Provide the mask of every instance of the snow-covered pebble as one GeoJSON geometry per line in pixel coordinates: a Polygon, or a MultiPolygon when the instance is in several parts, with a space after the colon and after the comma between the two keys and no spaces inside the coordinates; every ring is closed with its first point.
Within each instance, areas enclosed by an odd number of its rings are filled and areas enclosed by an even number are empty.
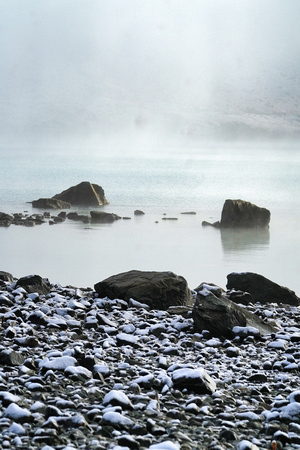
{"type": "Polygon", "coordinates": [[[271,447],[272,440],[276,440],[278,449],[284,440],[289,440],[290,449],[299,447],[300,421],[300,400],[299,381],[300,356],[299,307],[280,307],[276,304],[243,306],[268,320],[280,321],[282,329],[274,335],[259,336],[254,327],[236,327],[232,340],[214,336],[205,330],[194,334],[191,314],[182,316],[179,308],[162,311],[151,310],[138,300],[102,299],[93,291],[53,285],[49,295],[27,294],[25,290],[10,288],[0,290],[3,301],[0,317],[2,321],[0,348],[0,445],[4,448],[29,448],[33,450],[71,450],[85,448],[104,450],[119,449],[178,449],[197,450],[201,448],[252,450],[271,447]]]}

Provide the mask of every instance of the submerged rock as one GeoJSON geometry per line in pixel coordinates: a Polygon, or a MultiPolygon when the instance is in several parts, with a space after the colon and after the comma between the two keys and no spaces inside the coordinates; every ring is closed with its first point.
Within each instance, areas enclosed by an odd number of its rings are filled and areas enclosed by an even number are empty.
{"type": "Polygon", "coordinates": [[[227,288],[238,290],[251,295],[255,302],[261,302],[262,304],[275,302],[297,306],[300,304],[300,299],[296,296],[295,292],[285,287],[283,287],[259,274],[250,272],[244,272],[242,273],[230,273],[227,277],[227,288]]]}
{"type": "Polygon", "coordinates": [[[57,194],[52,198],[64,201],[69,203],[73,206],[101,206],[109,204],[105,196],[104,190],[101,186],[85,181],[77,185],[69,188],[59,194],[57,194]]]}
{"type": "Polygon", "coordinates": [[[102,223],[111,223],[117,220],[121,219],[121,217],[113,213],[109,213],[100,211],[92,211],[90,212],[91,216],[91,222],[102,223]]]}
{"type": "Polygon", "coordinates": [[[117,298],[123,299],[128,301],[130,298],[146,304],[152,308],[164,310],[171,306],[180,306],[191,305],[193,302],[193,297],[185,279],[171,272],[161,272],[132,270],[128,272],[123,273],[112,276],[94,285],[95,289],[99,296],[108,297],[112,299],[117,298]]]}
{"type": "Polygon", "coordinates": [[[40,198],[40,199],[32,201],[32,206],[33,208],[46,209],[69,209],[72,205],[68,202],[53,198],[40,198]]]}

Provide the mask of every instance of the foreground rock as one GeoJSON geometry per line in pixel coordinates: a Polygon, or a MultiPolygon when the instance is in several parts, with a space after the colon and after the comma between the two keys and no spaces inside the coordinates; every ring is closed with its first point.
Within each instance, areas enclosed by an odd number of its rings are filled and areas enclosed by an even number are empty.
{"type": "Polygon", "coordinates": [[[171,306],[179,306],[192,305],[194,300],[191,292],[187,285],[186,279],[171,272],[151,272],[135,270],[112,276],[95,285],[95,290],[100,296],[107,297],[112,299],[117,298],[123,299],[128,301],[130,298],[146,304],[151,308],[164,310],[171,306]]]}
{"type": "MultiPolygon", "coordinates": [[[[281,307],[277,303],[248,305],[244,309],[268,321],[270,317],[279,321],[283,327],[279,332],[266,334],[258,340],[250,328],[235,327],[233,337],[224,339],[212,336],[207,330],[195,333],[191,316],[182,316],[178,307],[176,313],[152,309],[138,301],[103,298],[92,289],[80,289],[51,284],[48,295],[27,292],[16,284],[17,280],[4,272],[0,294],[0,412],[1,420],[0,447],[33,450],[65,450],[69,449],[98,450],[128,449],[145,450],[165,449],[172,450],[282,449],[289,450],[299,448],[300,413],[299,375],[300,359],[300,308],[288,305],[281,307]]],[[[222,289],[212,286],[208,288],[202,284],[202,289],[211,289],[215,296],[224,294],[222,289]]]]}
{"type": "Polygon", "coordinates": [[[221,221],[212,224],[206,221],[201,224],[205,226],[210,225],[215,227],[226,228],[265,228],[269,227],[270,219],[271,214],[269,210],[265,208],[259,207],[249,202],[242,200],[235,200],[227,199],[223,206],[221,217],[221,221]]]}
{"type": "Polygon", "coordinates": [[[263,304],[275,302],[280,304],[288,304],[296,306],[299,306],[300,300],[293,291],[285,287],[283,287],[256,273],[246,272],[241,273],[232,273],[227,276],[227,289],[232,290],[237,290],[248,293],[250,294],[255,302],[259,302],[263,304]]]}
{"type": "Polygon", "coordinates": [[[89,182],[81,182],[80,184],[71,187],[64,191],[59,194],[55,195],[53,198],[69,203],[73,206],[101,206],[109,204],[105,196],[103,188],[97,184],[93,184],[89,182]]]}
{"type": "Polygon", "coordinates": [[[43,295],[47,295],[50,291],[50,284],[49,280],[38,275],[30,275],[18,279],[16,283],[16,288],[20,287],[24,289],[28,293],[37,293],[43,295]]]}
{"type": "Polygon", "coordinates": [[[222,338],[234,336],[235,332],[233,331],[234,327],[240,327],[244,328],[251,327],[254,335],[261,336],[275,332],[281,327],[275,324],[265,322],[254,314],[248,311],[244,308],[236,304],[220,292],[220,288],[204,284],[198,289],[197,296],[193,310],[194,327],[196,332],[201,332],[208,329],[212,336],[222,338]]]}

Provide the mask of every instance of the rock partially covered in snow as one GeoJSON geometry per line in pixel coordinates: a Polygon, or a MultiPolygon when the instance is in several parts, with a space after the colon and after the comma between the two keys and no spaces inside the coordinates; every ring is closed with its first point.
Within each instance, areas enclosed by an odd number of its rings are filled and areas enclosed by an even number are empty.
{"type": "Polygon", "coordinates": [[[216,388],[216,384],[212,378],[208,374],[204,369],[180,368],[173,371],[171,376],[175,387],[180,390],[184,390],[191,391],[200,394],[211,394],[215,392],[216,388]]]}
{"type": "Polygon", "coordinates": [[[145,303],[154,309],[160,309],[164,310],[171,306],[177,306],[192,305],[194,299],[185,279],[171,272],[153,272],[133,270],[128,272],[123,273],[112,276],[94,285],[95,289],[100,297],[108,297],[111,299],[119,298],[128,301],[133,299],[141,303],[145,303]]]}

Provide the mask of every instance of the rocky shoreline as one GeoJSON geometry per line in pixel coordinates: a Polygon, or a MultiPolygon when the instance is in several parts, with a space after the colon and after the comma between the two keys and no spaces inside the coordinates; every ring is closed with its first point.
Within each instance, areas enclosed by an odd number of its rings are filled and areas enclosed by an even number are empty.
{"type": "MultiPolygon", "coordinates": [[[[265,322],[272,320],[279,324],[279,331],[262,335],[253,327],[237,327],[230,338],[217,337],[207,330],[195,331],[192,308],[152,309],[137,298],[128,300],[103,298],[95,290],[56,285],[37,276],[31,288],[5,272],[0,272],[0,308],[1,324],[0,367],[0,448],[41,449],[45,450],[106,449],[224,450],[289,449],[300,448],[300,397],[299,382],[300,352],[299,307],[286,304],[249,302],[240,306],[265,322]]],[[[216,287],[212,286],[211,293],[216,293],[216,287]]]]}

